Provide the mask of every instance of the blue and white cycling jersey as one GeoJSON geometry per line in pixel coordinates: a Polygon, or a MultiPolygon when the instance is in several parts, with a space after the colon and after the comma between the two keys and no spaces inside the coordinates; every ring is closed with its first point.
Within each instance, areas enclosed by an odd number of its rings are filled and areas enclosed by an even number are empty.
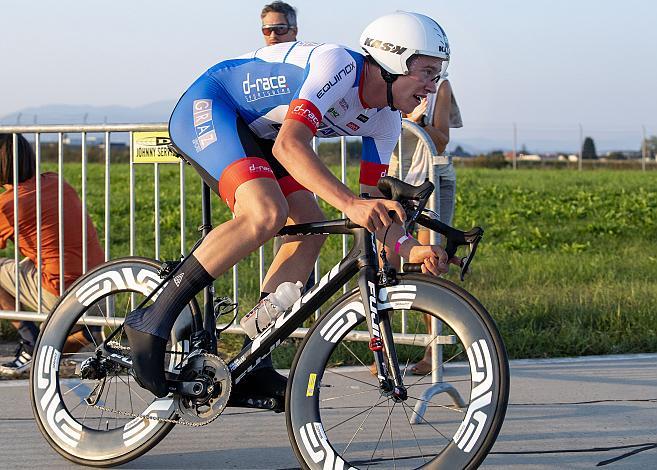
{"type": "Polygon", "coordinates": [[[221,183],[225,170],[240,159],[258,157],[251,149],[248,134],[264,139],[274,140],[285,119],[294,119],[304,123],[318,137],[363,136],[363,148],[360,183],[374,185],[386,171],[390,157],[401,131],[401,114],[388,108],[369,108],[363,100],[361,87],[365,56],[338,45],[301,42],[291,42],[265,47],[241,56],[218,63],[196,80],[179,101],[170,120],[170,134],[175,145],[186,154],[215,191],[219,191],[225,200],[233,196],[224,193],[236,190],[234,181],[225,192],[221,183]]]}

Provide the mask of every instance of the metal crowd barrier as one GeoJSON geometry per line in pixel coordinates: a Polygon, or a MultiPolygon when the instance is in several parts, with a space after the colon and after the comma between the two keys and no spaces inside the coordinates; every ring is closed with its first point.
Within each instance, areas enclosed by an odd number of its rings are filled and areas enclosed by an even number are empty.
{"type": "MultiPolygon", "coordinates": [[[[57,125],[0,126],[0,133],[20,133],[28,136],[33,135],[36,158],[36,173],[41,174],[41,143],[43,135],[56,135],[58,144],[59,208],[59,239],[60,253],[63,249],[63,203],[62,198],[64,157],[64,135],[78,134],[80,138],[81,156],[81,188],[83,240],[83,271],[86,271],[87,255],[86,217],[87,213],[87,160],[89,145],[86,137],[92,133],[103,133],[105,185],[104,208],[104,242],[105,260],[109,260],[111,241],[110,233],[111,223],[110,175],[112,134],[127,133],[129,138],[129,153],[133,156],[133,132],[167,131],[166,123],[152,124],[57,125]]],[[[16,297],[15,311],[0,310],[0,319],[42,322],[48,317],[41,304],[41,219],[41,187],[37,178],[37,267],[39,275],[39,307],[37,312],[21,311],[19,301],[21,288],[18,275],[18,264],[20,257],[18,246],[14,243],[14,259],[16,263],[16,297]]],[[[135,164],[130,157],[129,168],[129,254],[134,256],[136,243],[135,226],[135,164]]],[[[428,147],[434,159],[433,165],[448,163],[447,157],[438,156],[435,146],[425,130],[410,121],[403,120],[403,129],[413,134],[428,147]]],[[[154,258],[159,259],[160,251],[159,202],[159,163],[153,163],[154,177],[154,203],[155,235],[154,258]]],[[[180,251],[183,255],[187,253],[185,230],[185,163],[180,160],[180,184],[180,251]]],[[[419,340],[427,345],[430,341],[429,335],[416,336],[407,334],[407,319],[405,311],[402,316],[402,327],[396,338],[401,344],[419,340]]],[[[341,180],[346,183],[347,153],[346,138],[341,136],[341,180]]],[[[259,249],[259,278],[261,284],[265,274],[265,264],[264,247],[259,249]]],[[[238,265],[233,270],[233,300],[237,301],[239,293],[238,265]]],[[[18,200],[14,197],[14,240],[19,238],[18,215],[18,200]]],[[[64,261],[60,256],[60,295],[64,292],[64,261]]],[[[398,148],[400,175],[403,161],[402,139],[400,135],[398,148]]],[[[17,182],[17,147],[14,143],[14,186],[17,182]]],[[[354,333],[350,339],[368,341],[367,334],[354,333]]],[[[430,204],[434,210],[439,206],[436,199],[440,191],[435,191],[430,204]]],[[[318,260],[315,265],[315,281],[319,280],[322,274],[318,260]]],[[[243,334],[241,328],[236,325],[228,328],[225,332],[243,334]]],[[[308,329],[298,329],[292,336],[303,337],[308,329]]],[[[346,234],[343,238],[343,256],[348,252],[346,234]]],[[[317,151],[318,146],[316,138],[313,142],[313,148],[317,151]]],[[[430,171],[430,179],[434,180],[434,172],[430,171]]]]}

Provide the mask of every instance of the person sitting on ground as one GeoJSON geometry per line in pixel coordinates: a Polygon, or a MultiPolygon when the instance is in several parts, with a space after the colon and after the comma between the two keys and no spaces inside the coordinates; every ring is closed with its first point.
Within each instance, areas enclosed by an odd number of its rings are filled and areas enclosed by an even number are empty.
{"type": "MultiPolygon", "coordinates": [[[[167,339],[180,310],[205,286],[277,234],[284,224],[314,222],[324,218],[313,193],[377,236],[391,250],[396,250],[411,262],[421,263],[423,271],[437,276],[448,271],[448,258],[441,246],[428,246],[407,238],[401,225],[406,216],[400,204],[392,200],[359,198],[330,172],[311,148],[312,137],[360,136],[364,139],[360,179],[361,191],[380,196],[376,183],[386,173],[389,159],[401,132],[401,111],[410,113],[428,94],[434,92],[441,69],[450,57],[445,31],[433,19],[416,13],[398,12],[377,19],[364,30],[360,42],[365,54],[333,44],[298,42],[277,44],[216,64],[195,81],[179,100],[170,119],[169,132],[174,146],[195,168],[206,182],[228,205],[235,217],[214,228],[194,253],[185,259],[179,269],[180,283],[168,283],[151,306],[129,313],[123,325],[130,346],[135,376],[140,385],[160,397],[168,395],[163,365],[167,339]],[[261,140],[275,140],[271,155],[262,151],[261,140]]],[[[311,235],[283,245],[273,261],[263,283],[261,296],[273,292],[281,283],[307,280],[324,239],[311,235]]],[[[287,380],[266,367],[246,375],[233,389],[230,397],[258,395],[283,399],[287,380]]]]}
{"type": "MultiPolygon", "coordinates": [[[[0,309],[13,311],[15,307],[16,271],[17,266],[21,308],[37,311],[39,306],[39,284],[41,284],[41,310],[48,313],[58,301],[60,293],[58,186],[58,174],[48,172],[37,175],[34,151],[28,141],[20,134],[16,135],[17,147],[18,185],[14,187],[13,161],[14,155],[13,134],[0,134],[0,182],[6,191],[0,195],[0,249],[5,248],[8,240],[13,240],[24,257],[17,265],[13,258],[0,258],[0,309]],[[37,230],[37,178],[40,178],[41,192],[41,278],[39,278],[37,250],[39,245],[37,230]],[[18,241],[15,236],[14,217],[14,197],[18,198],[18,241]]],[[[63,180],[63,232],[64,288],[70,286],[85,270],[82,264],[82,204],[74,188],[63,180]]],[[[14,359],[0,366],[0,374],[9,376],[23,373],[30,369],[33,351],[39,331],[35,323],[28,321],[15,321],[11,323],[16,328],[21,339],[14,359]]],[[[87,243],[87,268],[95,267],[104,261],[104,255],[91,219],[87,214],[86,219],[87,243]]],[[[90,343],[98,329],[84,326],[68,338],[65,352],[73,352],[90,343]]]]}

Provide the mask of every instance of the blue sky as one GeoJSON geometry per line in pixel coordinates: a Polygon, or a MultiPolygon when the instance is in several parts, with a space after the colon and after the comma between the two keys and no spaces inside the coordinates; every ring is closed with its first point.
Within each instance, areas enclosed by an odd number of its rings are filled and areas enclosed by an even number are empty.
{"type": "MultiPolygon", "coordinates": [[[[580,122],[588,132],[600,132],[610,137],[636,134],[640,139],[641,125],[645,125],[649,134],[657,134],[657,62],[654,55],[657,44],[657,3],[637,0],[614,2],[610,0],[394,1],[361,2],[337,0],[330,2],[305,1],[289,2],[298,8],[301,39],[339,43],[356,48],[361,29],[373,18],[400,8],[422,12],[436,18],[448,33],[452,50],[450,77],[464,117],[463,135],[492,136],[509,133],[513,122],[518,123],[520,136],[531,133],[537,138],[558,133],[577,137],[580,122]]],[[[55,2],[43,0],[2,2],[3,25],[0,29],[0,50],[2,57],[0,117],[27,107],[51,104],[73,104],[138,106],[157,101],[176,99],[204,69],[223,59],[260,47],[259,10],[265,2],[248,0],[236,2],[199,0],[192,2],[164,0],[123,0],[101,1],[61,0],[55,2]]]]}

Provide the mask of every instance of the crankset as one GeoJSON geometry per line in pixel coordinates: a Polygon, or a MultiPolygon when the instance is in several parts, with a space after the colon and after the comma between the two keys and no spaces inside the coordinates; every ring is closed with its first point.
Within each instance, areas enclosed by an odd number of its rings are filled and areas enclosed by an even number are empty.
{"type": "Polygon", "coordinates": [[[230,372],[225,362],[218,356],[204,352],[194,352],[185,359],[180,372],[173,383],[184,384],[191,384],[191,386],[178,386],[173,396],[181,420],[188,423],[207,424],[217,418],[227,405],[231,390],[232,381],[230,372]]]}

